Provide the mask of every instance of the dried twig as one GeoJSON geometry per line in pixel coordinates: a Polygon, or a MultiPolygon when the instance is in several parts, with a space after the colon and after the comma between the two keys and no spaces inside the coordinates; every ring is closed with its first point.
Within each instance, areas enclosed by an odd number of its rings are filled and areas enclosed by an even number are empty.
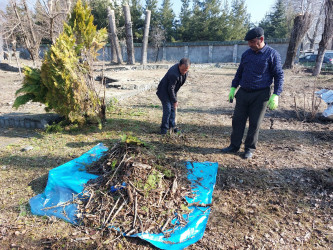
{"type": "Polygon", "coordinates": [[[115,205],[114,205],[107,218],[104,224],[105,226],[106,224],[109,220],[112,214],[118,203],[120,199],[118,198],[115,205]]]}
{"type": "Polygon", "coordinates": [[[120,207],[118,209],[113,216],[110,221],[110,224],[116,216],[126,203],[126,201],[124,200],[120,207]]]}
{"type": "Polygon", "coordinates": [[[134,209],[134,213],[133,228],[134,228],[136,223],[137,215],[137,193],[136,192],[134,193],[135,197],[134,209]]]}
{"type": "Polygon", "coordinates": [[[170,223],[171,219],[170,217],[169,217],[161,229],[161,231],[164,231],[167,225],[170,223]]]}

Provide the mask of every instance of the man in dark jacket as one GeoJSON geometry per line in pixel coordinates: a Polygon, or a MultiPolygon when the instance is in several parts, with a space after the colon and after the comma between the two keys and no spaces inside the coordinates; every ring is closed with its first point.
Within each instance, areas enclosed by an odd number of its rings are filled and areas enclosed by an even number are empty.
{"type": "Polygon", "coordinates": [[[232,102],[236,97],[236,104],[232,121],[232,128],[231,141],[230,145],[222,150],[223,153],[234,153],[239,151],[247,120],[249,118],[249,127],[245,141],[245,147],[244,158],[248,159],[251,158],[256,148],[260,126],[265,114],[267,106],[272,110],[277,108],[278,104],[278,98],[282,91],[284,76],[282,69],[280,56],[276,50],[265,44],[264,39],[264,31],[261,27],[256,27],[247,32],[244,40],[248,41],[248,45],[250,49],[246,50],[242,55],[240,64],[231,85],[231,89],[229,95],[229,101],[232,102]],[[270,87],[274,81],[273,95],[271,94],[270,87]],[[239,88],[235,96],[235,90],[239,88]]]}
{"type": "Polygon", "coordinates": [[[176,112],[175,112],[178,106],[177,93],[182,85],[185,83],[190,65],[190,60],[187,58],[182,58],[179,63],[176,64],[171,67],[159,83],[157,91],[157,95],[161,101],[163,108],[163,114],[161,126],[161,134],[165,135],[169,129],[173,129],[174,132],[177,132],[178,130],[175,123],[176,112]]]}

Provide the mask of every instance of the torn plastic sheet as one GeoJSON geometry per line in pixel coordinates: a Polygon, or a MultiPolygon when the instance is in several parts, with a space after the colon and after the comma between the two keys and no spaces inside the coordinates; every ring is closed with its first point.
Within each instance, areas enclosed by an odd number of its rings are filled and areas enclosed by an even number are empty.
{"type": "Polygon", "coordinates": [[[324,101],[326,102],[328,106],[327,109],[324,110],[322,114],[323,116],[328,118],[333,119],[333,90],[323,89],[320,90],[314,93],[324,101]]]}
{"type": "MultiPolygon", "coordinates": [[[[191,182],[192,191],[197,195],[193,198],[186,198],[191,205],[193,203],[197,205],[189,207],[192,211],[186,215],[182,215],[187,222],[186,226],[179,226],[177,219],[170,222],[175,225],[174,229],[171,229],[159,234],[143,233],[139,233],[129,236],[134,237],[138,237],[149,242],[160,249],[168,249],[173,250],[178,249],[182,249],[198,241],[203,237],[210,211],[210,205],[212,201],[212,196],[215,185],[218,166],[218,162],[187,162],[186,166],[188,170],[188,178],[191,182]]],[[[49,171],[49,175],[47,185],[43,193],[36,196],[30,199],[31,212],[36,215],[55,216],[76,225],[79,222],[76,216],[77,210],[77,206],[71,202],[74,198],[82,193],[84,189],[84,184],[90,180],[99,177],[96,175],[90,174],[85,171],[85,167],[101,158],[108,149],[103,144],[99,144],[79,157],[49,171]]]]}

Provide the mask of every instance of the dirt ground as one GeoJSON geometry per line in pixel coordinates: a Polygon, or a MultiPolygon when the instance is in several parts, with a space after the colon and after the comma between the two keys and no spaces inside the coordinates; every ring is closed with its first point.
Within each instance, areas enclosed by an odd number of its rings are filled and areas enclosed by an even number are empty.
{"type": "MultiPolygon", "coordinates": [[[[190,71],[188,81],[181,89],[178,95],[179,100],[178,121],[182,134],[163,138],[158,134],[162,112],[160,103],[155,94],[155,90],[147,91],[120,102],[115,106],[109,109],[108,122],[102,130],[88,128],[80,131],[52,134],[36,131],[5,129],[0,132],[0,136],[14,141],[0,148],[0,240],[5,248],[56,249],[60,248],[111,249],[154,249],[151,245],[142,241],[129,238],[115,237],[106,242],[99,240],[95,231],[83,232],[62,221],[35,216],[29,212],[28,200],[38,193],[42,192],[48,170],[80,155],[99,142],[109,145],[123,133],[130,133],[151,144],[156,154],[178,161],[205,161],[218,162],[219,168],[213,198],[213,204],[204,237],[187,249],[333,249],[333,129],[332,122],[318,118],[320,113],[326,108],[326,104],[313,97],[313,91],[325,88],[333,88],[333,74],[324,74],[316,78],[301,68],[285,71],[285,80],[284,91],[279,100],[279,108],[275,111],[267,111],[260,133],[258,147],[252,160],[243,160],[240,154],[221,154],[220,149],[228,145],[231,131],[231,120],[234,104],[226,102],[231,81],[237,69],[220,66],[193,65],[190,71]],[[32,146],[33,150],[21,150],[28,145],[32,146]],[[317,116],[311,121],[310,117],[311,113],[317,116]],[[318,111],[312,108],[318,104],[318,111]]],[[[12,111],[11,106],[14,100],[14,93],[20,86],[21,81],[17,72],[0,69],[0,115],[12,111]]],[[[145,81],[156,81],[164,75],[165,69],[144,71],[140,70],[112,73],[114,78],[139,79],[145,77],[145,81]]],[[[15,112],[43,112],[43,107],[38,104],[29,104],[15,112]]]]}

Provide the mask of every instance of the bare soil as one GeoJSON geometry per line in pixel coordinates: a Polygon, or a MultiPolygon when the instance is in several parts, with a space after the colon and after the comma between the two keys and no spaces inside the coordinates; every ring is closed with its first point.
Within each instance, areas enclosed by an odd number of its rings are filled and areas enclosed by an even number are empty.
{"type": "MultiPolygon", "coordinates": [[[[178,162],[185,161],[207,161],[218,162],[219,168],[213,198],[213,204],[204,237],[188,249],[248,249],[262,248],[285,249],[333,249],[333,122],[320,119],[319,115],[326,108],[326,104],[321,102],[317,111],[313,111],[312,104],[319,103],[319,99],[313,98],[313,92],[323,88],[332,88],[333,74],[324,74],[317,78],[300,68],[285,71],[285,86],[276,111],[267,111],[260,133],[258,147],[252,160],[244,160],[240,154],[221,154],[220,149],[228,145],[231,131],[231,120],[234,104],[227,103],[227,96],[236,68],[218,67],[203,65],[193,65],[190,71],[188,82],[182,87],[178,95],[180,105],[178,112],[178,124],[183,133],[162,138],[158,133],[162,114],[160,102],[156,96],[155,90],[147,91],[120,102],[108,109],[108,121],[102,130],[92,127],[68,131],[64,133],[49,134],[39,131],[20,131],[16,129],[7,129],[0,131],[1,140],[10,139],[11,141],[0,148],[0,239],[4,248],[55,249],[63,248],[80,249],[154,249],[151,245],[141,240],[116,236],[106,240],[95,230],[83,232],[65,222],[51,218],[38,217],[31,214],[28,204],[30,198],[43,191],[49,170],[80,155],[101,141],[110,147],[122,133],[129,133],[149,143],[155,154],[178,162]],[[21,149],[28,145],[32,146],[31,150],[25,151],[21,149]],[[302,119],[309,116],[314,113],[314,119],[302,119]]],[[[0,69],[0,114],[15,111],[10,108],[21,81],[17,72],[0,69]]],[[[145,81],[153,82],[164,76],[166,69],[144,71],[140,70],[112,73],[112,77],[119,78],[131,75],[130,79],[137,80],[145,77],[145,81]]],[[[31,103],[17,111],[21,112],[44,112],[41,105],[31,103]]]]}

